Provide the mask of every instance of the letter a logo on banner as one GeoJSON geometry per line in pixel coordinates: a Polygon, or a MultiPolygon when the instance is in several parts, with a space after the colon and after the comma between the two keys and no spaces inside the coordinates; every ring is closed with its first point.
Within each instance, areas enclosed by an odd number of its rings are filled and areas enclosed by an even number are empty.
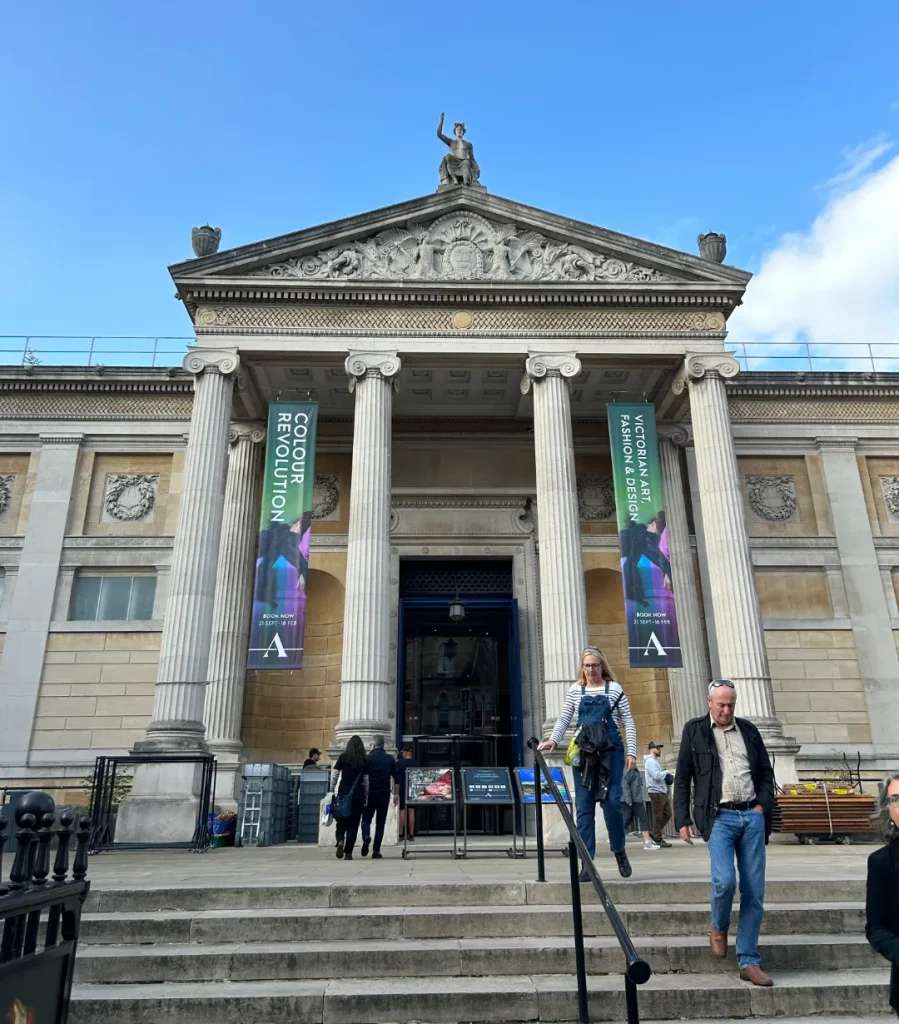
{"type": "Polygon", "coordinates": [[[312,521],[314,466],[318,404],[306,402],[273,402],[269,407],[267,442],[247,668],[293,669],[302,667],[312,521]]]}
{"type": "Polygon", "coordinates": [[[649,656],[650,652],[652,648],[658,656],[665,656],[667,652],[658,639],[654,632],[650,634],[646,647],[643,652],[644,656],[649,656]]]}

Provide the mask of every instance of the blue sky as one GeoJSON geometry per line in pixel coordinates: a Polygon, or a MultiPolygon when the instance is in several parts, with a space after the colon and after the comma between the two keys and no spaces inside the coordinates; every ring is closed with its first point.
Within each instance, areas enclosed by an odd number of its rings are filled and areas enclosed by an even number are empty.
{"type": "MultiPolygon", "coordinates": [[[[166,265],[190,256],[190,225],[208,221],[222,226],[225,248],[432,192],[442,149],[434,134],[438,113],[465,120],[490,192],[690,251],[700,230],[723,230],[729,238],[728,262],[765,274],[766,260],[803,278],[846,239],[818,238],[836,208],[851,231],[859,195],[874,189],[872,219],[899,223],[899,162],[892,141],[899,133],[899,6],[894,3],[650,3],[640,6],[602,3],[434,4],[293,4],[199,3],[107,4],[88,1],[7,5],[0,48],[0,185],[4,235],[0,255],[0,334],[188,334],[187,315],[174,300],[166,265]]],[[[741,329],[760,337],[817,337],[823,330],[784,316],[782,293],[741,329]]],[[[861,323],[862,342],[899,322],[899,258],[889,258],[872,300],[888,306],[883,324],[861,323]]],[[[880,252],[899,252],[896,230],[885,226],[880,252]]]]}

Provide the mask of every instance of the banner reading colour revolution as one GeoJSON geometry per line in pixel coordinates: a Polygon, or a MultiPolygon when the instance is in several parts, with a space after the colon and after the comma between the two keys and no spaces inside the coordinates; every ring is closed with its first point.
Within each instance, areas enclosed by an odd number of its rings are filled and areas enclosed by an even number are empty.
{"type": "Polygon", "coordinates": [[[293,669],[302,667],[313,502],[314,462],[318,404],[309,402],[274,402],[269,405],[267,441],[248,659],[248,668],[293,669]]]}
{"type": "Polygon", "coordinates": [[[631,667],[675,668],[682,665],[672,581],[665,502],[657,439],[654,407],[650,404],[616,404],[607,406],[610,436],[615,498],[621,554],[621,567],[628,631],[629,663],[631,667]]]}

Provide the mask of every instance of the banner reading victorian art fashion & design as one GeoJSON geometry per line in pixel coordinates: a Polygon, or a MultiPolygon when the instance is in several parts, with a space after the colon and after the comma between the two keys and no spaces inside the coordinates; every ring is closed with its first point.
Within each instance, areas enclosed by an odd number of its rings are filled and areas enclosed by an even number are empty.
{"type": "Polygon", "coordinates": [[[657,439],[654,407],[647,403],[624,404],[615,403],[607,406],[610,438],[616,511],[621,553],[621,567],[628,635],[630,667],[676,668],[682,665],[674,597],[664,494],[657,439]]]}
{"type": "Polygon", "coordinates": [[[296,669],[302,667],[313,507],[314,464],[318,404],[310,402],[276,402],[270,403],[259,534],[247,668],[296,669]]]}

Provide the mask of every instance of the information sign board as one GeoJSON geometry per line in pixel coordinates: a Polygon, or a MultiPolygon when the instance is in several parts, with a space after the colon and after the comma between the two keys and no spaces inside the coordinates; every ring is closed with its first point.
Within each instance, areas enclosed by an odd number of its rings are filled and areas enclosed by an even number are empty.
{"type": "MultiPolygon", "coordinates": [[[[528,768],[520,767],[515,769],[516,779],[522,804],[535,804],[535,795],[534,768],[528,768]]],[[[572,802],[562,767],[552,767],[550,771],[562,798],[568,805],[572,802]]],[[[542,804],[551,804],[555,802],[543,773],[541,773],[542,804]]]]}
{"type": "Polygon", "coordinates": [[[406,804],[428,804],[453,803],[455,799],[454,776],[452,767],[438,768],[424,768],[416,767],[407,769],[405,773],[406,785],[406,804]]]}
{"type": "Polygon", "coordinates": [[[514,796],[508,767],[463,767],[461,771],[462,781],[463,799],[466,804],[481,804],[504,805],[514,803],[514,796]]]}

